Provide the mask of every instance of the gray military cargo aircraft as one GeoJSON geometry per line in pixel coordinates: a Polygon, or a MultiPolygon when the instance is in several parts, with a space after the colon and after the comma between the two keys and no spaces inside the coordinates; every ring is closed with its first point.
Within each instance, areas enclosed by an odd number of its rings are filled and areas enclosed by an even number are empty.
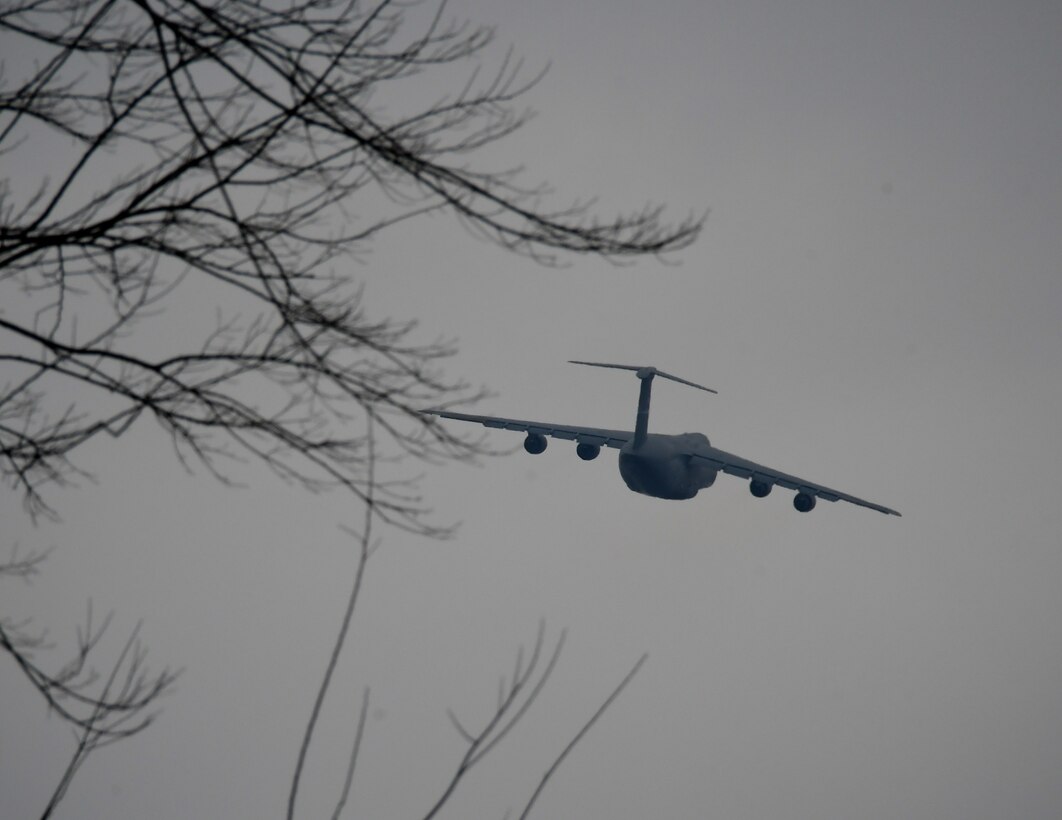
{"type": "Polygon", "coordinates": [[[619,449],[619,471],[628,488],[635,492],[658,498],[678,500],[693,498],[700,490],[712,486],[720,472],[749,480],[750,493],[759,498],[767,496],[775,485],[797,491],[792,503],[799,512],[810,512],[819,498],[833,502],[842,500],[886,514],[900,516],[895,510],[753,462],[711,446],[707,437],[701,433],[663,434],[647,432],[652,379],[659,377],[713,393],[717,391],[666,373],[655,368],[571,360],[576,364],[633,371],[641,382],[635,428],[633,432],[528,421],[431,409],[422,412],[445,418],[480,423],[486,427],[527,432],[523,447],[530,454],[541,454],[547,447],[547,436],[577,442],[576,452],[582,460],[596,459],[602,446],[619,449]]]}

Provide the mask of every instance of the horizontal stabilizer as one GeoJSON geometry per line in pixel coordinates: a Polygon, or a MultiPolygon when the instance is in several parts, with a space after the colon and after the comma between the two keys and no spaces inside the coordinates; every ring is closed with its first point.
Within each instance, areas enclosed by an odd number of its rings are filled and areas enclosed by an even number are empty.
{"type": "Polygon", "coordinates": [[[654,367],[647,367],[618,364],[582,361],[578,360],[569,360],[569,362],[583,365],[634,371],[640,379],[650,378],[656,376],[709,392],[717,394],[718,391],[661,371],[654,367]]]}

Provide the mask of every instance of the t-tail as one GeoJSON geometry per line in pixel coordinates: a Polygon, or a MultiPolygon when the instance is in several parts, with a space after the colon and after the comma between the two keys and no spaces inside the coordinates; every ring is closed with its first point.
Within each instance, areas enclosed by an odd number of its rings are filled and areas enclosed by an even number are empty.
{"type": "Polygon", "coordinates": [[[618,364],[569,360],[570,362],[583,365],[633,371],[641,382],[640,389],[633,446],[636,450],[644,443],[648,434],[648,423],[651,391],[653,378],[657,376],[712,393],[717,393],[718,391],[661,371],[654,367],[646,367],[618,364]]]}

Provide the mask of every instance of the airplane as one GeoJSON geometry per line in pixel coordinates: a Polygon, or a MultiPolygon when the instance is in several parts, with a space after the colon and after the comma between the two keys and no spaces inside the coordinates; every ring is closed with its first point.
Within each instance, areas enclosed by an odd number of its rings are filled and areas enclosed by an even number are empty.
{"type": "Polygon", "coordinates": [[[586,461],[596,459],[602,447],[619,449],[619,473],[629,489],[638,493],[661,499],[682,500],[693,498],[702,489],[712,486],[720,472],[749,480],[750,493],[757,498],[768,496],[775,485],[797,491],[792,503],[796,510],[806,513],[815,508],[817,499],[834,502],[841,500],[889,515],[901,516],[898,511],[745,459],[711,446],[708,438],[702,433],[663,434],[648,432],[649,407],[653,379],[659,377],[712,393],[717,391],[650,367],[571,360],[574,364],[633,371],[641,383],[634,432],[519,420],[433,409],[420,412],[449,419],[478,423],[486,427],[526,432],[523,448],[530,454],[540,454],[547,448],[547,437],[575,441],[577,456],[586,461]]]}

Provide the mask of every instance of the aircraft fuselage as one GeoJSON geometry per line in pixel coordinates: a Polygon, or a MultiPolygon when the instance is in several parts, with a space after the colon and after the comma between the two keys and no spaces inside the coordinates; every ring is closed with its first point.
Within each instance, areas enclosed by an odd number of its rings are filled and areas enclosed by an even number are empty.
{"type": "Polygon", "coordinates": [[[709,444],[707,437],[700,433],[685,433],[676,435],[648,434],[644,442],[639,445],[629,442],[621,448],[619,456],[619,471],[628,488],[635,492],[662,499],[681,500],[693,498],[699,490],[710,486],[714,483],[718,471],[702,461],[691,458],[689,453],[709,444]]]}

